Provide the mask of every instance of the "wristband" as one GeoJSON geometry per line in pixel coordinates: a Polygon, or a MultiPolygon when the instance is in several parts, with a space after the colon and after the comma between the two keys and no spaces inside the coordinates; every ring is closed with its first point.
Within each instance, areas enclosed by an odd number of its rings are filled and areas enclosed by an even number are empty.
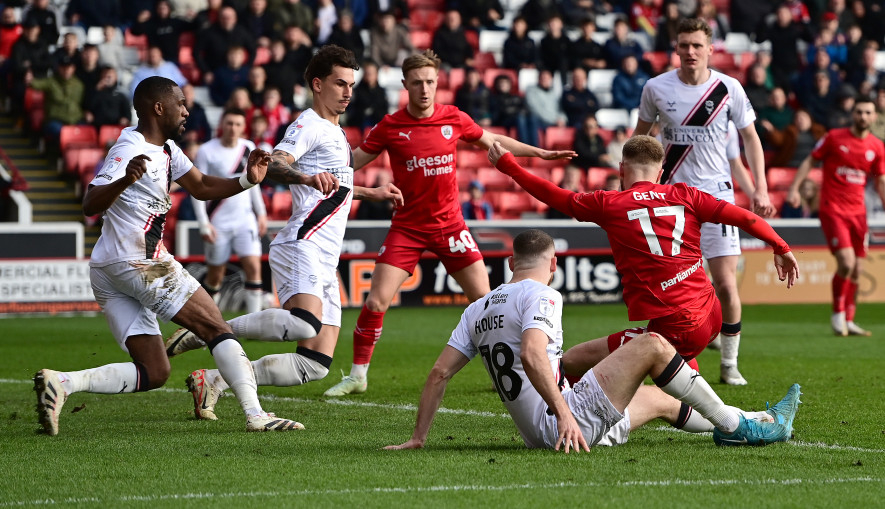
{"type": "Polygon", "coordinates": [[[239,183],[244,190],[247,190],[255,186],[256,184],[251,183],[248,179],[246,171],[245,173],[244,171],[239,178],[239,183]]]}
{"type": "Polygon", "coordinates": [[[200,230],[201,235],[205,235],[207,236],[211,234],[212,233],[212,229],[210,224],[208,223],[204,223],[206,224],[201,224],[199,228],[200,230]]]}

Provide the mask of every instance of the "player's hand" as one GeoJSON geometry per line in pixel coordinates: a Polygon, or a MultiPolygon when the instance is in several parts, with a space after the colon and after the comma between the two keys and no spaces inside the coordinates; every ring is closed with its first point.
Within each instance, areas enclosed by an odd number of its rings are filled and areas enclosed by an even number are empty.
{"type": "Polygon", "coordinates": [[[542,150],[539,156],[540,158],[545,160],[566,159],[571,159],[577,157],[578,154],[572,150],[542,150]]]}
{"type": "Polygon", "coordinates": [[[254,149],[249,155],[246,171],[249,182],[253,184],[258,184],[263,181],[267,173],[268,164],[270,163],[270,155],[265,151],[261,149],[254,149]]]}
{"type": "Polygon", "coordinates": [[[393,450],[416,449],[420,449],[424,447],[424,442],[413,438],[408,441],[402,444],[398,445],[390,445],[383,448],[385,450],[393,450]]]}
{"type": "Polygon", "coordinates": [[[791,189],[788,193],[786,198],[786,202],[792,207],[797,208],[801,205],[801,197],[798,190],[791,189]]]}
{"type": "Polygon", "coordinates": [[[375,194],[371,201],[391,201],[396,209],[404,205],[404,199],[401,190],[391,183],[390,183],[374,188],[375,194]]]}
{"type": "Polygon", "coordinates": [[[559,436],[554,449],[558,451],[562,448],[567,455],[572,449],[576,452],[581,452],[581,450],[588,452],[590,450],[573,415],[569,411],[566,416],[557,419],[557,425],[559,432],[559,436]]]}
{"type": "Polygon", "coordinates": [[[266,215],[258,215],[257,218],[257,224],[259,237],[263,237],[267,232],[267,226],[268,220],[266,215]]]}
{"type": "Polygon", "coordinates": [[[331,172],[323,172],[315,175],[305,176],[304,180],[302,184],[315,188],[325,195],[338,190],[340,186],[339,180],[331,172]]]}
{"type": "Polygon", "coordinates": [[[788,252],[781,255],[775,254],[774,259],[775,264],[778,275],[780,281],[787,280],[787,288],[791,288],[799,277],[798,263],[792,252],[788,252]]]}
{"type": "Polygon", "coordinates": [[[751,206],[754,213],[764,218],[770,217],[774,215],[775,209],[770,200],[767,191],[758,188],[753,194],[751,202],[751,206]]]}
{"type": "Polygon", "coordinates": [[[126,178],[129,185],[133,184],[139,180],[143,176],[147,169],[146,161],[152,160],[146,155],[142,154],[134,157],[130,160],[126,168],[126,178]]]}
{"type": "Polygon", "coordinates": [[[206,224],[200,226],[201,237],[203,241],[209,243],[214,244],[216,237],[216,231],[212,224],[206,224]]]}
{"type": "Polygon", "coordinates": [[[490,163],[495,166],[500,158],[507,153],[511,152],[503,147],[502,143],[495,141],[489,150],[487,156],[490,163]]]}

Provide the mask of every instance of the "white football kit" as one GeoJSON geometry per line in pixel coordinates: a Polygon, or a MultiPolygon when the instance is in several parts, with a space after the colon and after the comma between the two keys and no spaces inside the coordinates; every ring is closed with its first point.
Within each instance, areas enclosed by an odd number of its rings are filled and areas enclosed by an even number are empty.
{"type": "MultiPolygon", "coordinates": [[[[215,243],[206,244],[206,264],[217,266],[225,264],[233,253],[241,256],[261,256],[261,243],[258,233],[256,215],[267,215],[259,186],[254,186],[249,190],[224,199],[206,202],[192,198],[195,215],[201,226],[210,223],[215,231],[215,243]]],[[[225,147],[219,138],[215,138],[199,147],[195,163],[198,169],[205,174],[225,178],[239,177],[246,169],[250,153],[255,149],[254,142],[238,138],[234,147],[225,147]]]]}
{"type": "MultiPolygon", "coordinates": [[[[734,192],[727,152],[729,119],[740,129],[749,126],[755,121],[756,115],[741,85],[736,79],[714,70],[710,70],[710,77],[705,83],[695,86],[686,84],[678,78],[677,70],[672,70],[649,80],[643,88],[638,119],[652,124],[657,118],[661,129],[661,140],[665,149],[664,171],[660,182],[667,184],[685,183],[734,204],[734,192]]],[[[741,254],[736,230],[718,225],[707,224],[702,227],[702,250],[706,258],[741,254]]]]}
{"type": "Polygon", "coordinates": [[[293,212],[287,224],[277,235],[271,244],[269,258],[280,302],[285,302],[294,295],[302,293],[318,296],[323,302],[323,324],[340,326],[341,312],[337,267],[348,216],[352,205],[353,167],[351,148],[341,127],[317,115],[313,109],[306,109],[287,129],[284,137],[274,149],[290,153],[295,159],[293,166],[308,176],[330,171],[340,182],[339,190],[326,195],[307,185],[289,185],[293,204],[293,212]]]}
{"type": "Polygon", "coordinates": [[[120,135],[90,185],[101,186],[110,184],[125,176],[128,163],[133,157],[144,154],[151,159],[145,161],[147,169],[140,179],[125,189],[103,215],[102,232],[93,250],[90,262],[90,278],[95,296],[105,315],[118,344],[126,351],[125,341],[129,336],[141,334],[160,335],[156,317],[169,321],[200,286],[166,250],[162,240],[165,216],[171,206],[169,191],[172,182],[190,171],[193,165],[174,142],[168,141],[162,146],[149,144],[134,127],[127,127],[120,135]]]}
{"type": "Polygon", "coordinates": [[[629,431],[629,419],[616,410],[599,386],[592,370],[588,371],[572,389],[568,388],[560,366],[562,354],[562,297],[559,292],[534,280],[525,280],[515,283],[501,285],[466,309],[447,343],[471,359],[479,355],[527,447],[534,448],[554,448],[558,438],[557,419],[527,377],[520,357],[522,332],[529,329],[539,329],[548,336],[547,354],[550,364],[550,375],[563,390],[563,397],[571,409],[588,445],[601,444],[611,445],[625,442],[629,431]]]}

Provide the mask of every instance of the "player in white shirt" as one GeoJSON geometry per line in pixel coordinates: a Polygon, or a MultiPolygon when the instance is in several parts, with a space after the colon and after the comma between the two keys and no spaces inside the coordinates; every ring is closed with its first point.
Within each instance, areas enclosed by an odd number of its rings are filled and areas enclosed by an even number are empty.
{"type": "Polygon", "coordinates": [[[660,416],[672,424],[678,417],[684,402],[704,417],[697,420],[715,428],[716,443],[722,445],[755,445],[788,440],[795,411],[795,403],[781,422],[772,422],[778,418],[761,412],[764,421],[750,418],[739,409],[725,405],[703,378],[691,368],[667,341],[656,333],[642,334],[619,348],[586,373],[572,388],[568,388],[561,369],[562,347],[562,295],[548,286],[557,267],[553,239],[542,230],[526,230],[513,240],[513,256],[508,260],[513,278],[468,307],[429,374],[420,399],[416,425],[409,441],[386,449],[410,449],[423,447],[449,380],[473,358],[479,355],[527,447],[587,451],[591,445],[615,445],[626,441],[630,430],[660,416]],[[658,387],[642,385],[646,376],[650,376],[658,387]]]}
{"type": "MultiPolygon", "coordinates": [[[[375,188],[353,186],[353,160],[350,146],[338,121],[349,103],[354,83],[354,71],[359,67],[351,51],[333,45],[326,45],[312,58],[305,72],[305,80],[313,88],[314,106],[304,111],[287,129],[286,134],[274,150],[268,172],[270,178],[289,185],[293,200],[293,214],[271,244],[269,259],[282,309],[269,309],[235,318],[229,322],[237,337],[273,342],[300,341],[295,353],[269,355],[252,362],[258,385],[287,386],[298,385],[325,377],[331,363],[341,324],[341,310],[337,268],[347,220],[353,199],[390,200],[397,206],[403,204],[401,192],[391,184],[375,188]]],[[[195,401],[195,416],[215,421],[214,405],[228,384],[217,370],[200,369],[193,372],[187,381],[195,401]]],[[[179,330],[167,340],[167,355],[172,356],[201,346],[203,336],[197,331],[179,330]]]]}
{"type": "MultiPolygon", "coordinates": [[[[267,220],[266,211],[260,188],[256,186],[246,192],[225,199],[206,202],[192,199],[194,210],[206,248],[206,262],[208,269],[202,285],[213,298],[221,288],[228,260],[233,252],[238,255],[245,275],[245,291],[246,313],[261,311],[263,294],[260,259],[262,250],[261,239],[267,232],[267,220]]],[[[206,174],[222,177],[237,177],[244,171],[251,151],[255,150],[254,143],[242,138],[246,125],[246,113],[238,109],[228,109],[221,118],[221,137],[213,139],[199,147],[195,162],[206,174]]]]}
{"type": "Polygon", "coordinates": [[[304,428],[299,423],[276,417],[263,411],[258,400],[256,383],[250,362],[212,299],[166,250],[162,241],[165,216],[171,205],[169,193],[172,182],[176,182],[198,199],[217,200],[232,196],[252,187],[264,178],[269,157],[265,152],[255,151],[251,154],[245,171],[237,178],[220,178],[202,174],[170,139],[181,136],[188,115],[182,90],[166,77],[148,77],[135,88],[134,104],[139,120],[137,127],[125,128],[86,192],[82,209],[88,217],[103,212],[104,224],[90,262],[90,278],[95,296],[120,347],[131,356],[132,362],[110,364],[86,370],[66,372],[42,369],[35,376],[39,420],[47,434],[57,435],[59,413],[68,396],[76,392],[111,394],[151,390],[163,386],[169,376],[171,367],[165,351],[157,320],[171,321],[200,332],[205,338],[218,367],[230,384],[247,418],[247,431],[291,430],[304,428]]]}
{"type": "MultiPolygon", "coordinates": [[[[637,124],[633,134],[648,134],[657,117],[666,154],[661,184],[687,183],[724,200],[734,203],[734,197],[731,169],[726,151],[729,120],[733,120],[743,140],[747,158],[756,186],[751,196],[752,211],[765,218],[775,213],[767,192],[762,145],[754,127],[755,113],[741,85],[736,79],[708,68],[709,58],[713,51],[711,29],[704,20],[691,18],[681,21],[678,31],[676,51],[681,61],[680,67],[649,80],[643,89],[637,124]]],[[[721,335],[722,353],[720,371],[722,381],[731,385],[743,385],[747,383],[738,370],[737,363],[741,326],[741,305],[737,285],[737,267],[741,250],[737,230],[724,225],[705,224],[702,229],[702,251],[707,260],[717,295],[722,304],[723,321],[721,335]]]]}

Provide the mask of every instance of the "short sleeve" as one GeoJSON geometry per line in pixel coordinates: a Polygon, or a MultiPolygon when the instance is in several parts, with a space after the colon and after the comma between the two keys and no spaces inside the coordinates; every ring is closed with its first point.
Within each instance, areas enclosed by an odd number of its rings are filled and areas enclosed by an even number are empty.
{"type": "Polygon", "coordinates": [[[129,161],[133,156],[122,146],[115,146],[108,154],[101,168],[96,174],[90,184],[97,186],[107,185],[121,178],[125,175],[125,169],[129,161]]]}
{"type": "Polygon", "coordinates": [[[828,151],[829,141],[831,137],[830,133],[826,133],[823,137],[818,140],[811,152],[811,156],[815,159],[819,160],[823,160],[826,156],[828,151]]]}
{"type": "Polygon", "coordinates": [[[726,156],[729,161],[740,157],[740,151],[739,134],[734,123],[730,121],[728,130],[726,148],[726,156]]]}
{"type": "Polygon", "coordinates": [[[372,154],[380,154],[386,147],[386,138],[385,134],[387,131],[387,115],[382,120],[371,129],[359,148],[361,148],[364,152],[372,154]]]}
{"type": "Polygon", "coordinates": [[[469,359],[474,358],[478,352],[476,347],[472,341],[469,328],[467,326],[468,321],[467,316],[470,307],[462,314],[461,320],[453,331],[447,344],[462,353],[469,359]]]}
{"type": "Polygon", "coordinates": [[[474,142],[480,139],[484,133],[483,128],[478,125],[471,117],[462,111],[458,110],[458,114],[461,125],[461,139],[467,142],[474,142]]]}
{"type": "Polygon", "coordinates": [[[537,329],[542,331],[551,339],[556,339],[562,328],[562,297],[559,292],[549,287],[545,286],[541,292],[530,292],[526,294],[526,301],[523,308],[521,320],[523,332],[529,329],[537,329]]]}
{"type": "Polygon", "coordinates": [[[648,81],[642,90],[638,116],[639,119],[645,122],[652,123],[654,122],[658,114],[657,108],[655,104],[653,87],[648,85],[648,81]]]}
{"type": "Polygon", "coordinates": [[[171,162],[172,180],[176,181],[190,171],[194,165],[184,153],[176,144],[169,142],[171,152],[170,156],[171,162]]]}
{"type": "Polygon", "coordinates": [[[284,136],[274,148],[274,150],[281,150],[293,156],[296,162],[306,153],[314,147],[316,139],[313,130],[307,129],[296,121],[288,127],[284,136]]]}
{"type": "Polygon", "coordinates": [[[738,129],[742,129],[754,123],[756,119],[756,114],[742,86],[736,80],[732,79],[732,86],[730,91],[733,95],[733,107],[731,117],[738,129]]]}

